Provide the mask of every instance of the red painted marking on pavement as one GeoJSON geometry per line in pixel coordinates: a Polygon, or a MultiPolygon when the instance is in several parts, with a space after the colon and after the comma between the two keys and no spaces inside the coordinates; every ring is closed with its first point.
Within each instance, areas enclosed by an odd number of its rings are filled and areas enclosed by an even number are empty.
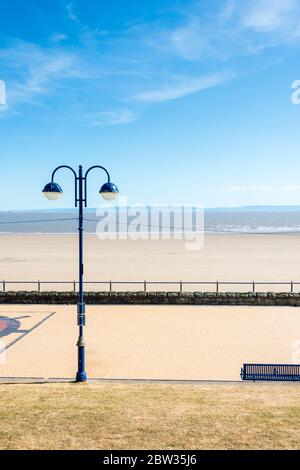
{"type": "Polygon", "coordinates": [[[0,331],[2,331],[8,328],[9,322],[6,320],[0,319],[0,331]]]}

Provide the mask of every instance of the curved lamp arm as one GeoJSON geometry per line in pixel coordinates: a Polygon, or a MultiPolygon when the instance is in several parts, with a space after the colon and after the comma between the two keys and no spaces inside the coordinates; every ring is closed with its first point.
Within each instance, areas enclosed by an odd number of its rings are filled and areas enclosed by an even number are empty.
{"type": "Polygon", "coordinates": [[[62,165],[58,167],[53,171],[52,176],[51,182],[53,183],[54,181],[54,177],[57,171],[63,168],[67,168],[67,169],[71,170],[74,175],[75,181],[75,207],[77,207],[77,199],[78,201],[77,192],[77,180],[78,178],[76,173],[74,169],[71,167],[67,165],[62,165]]]}
{"type": "Polygon", "coordinates": [[[106,174],[108,178],[108,182],[110,182],[110,177],[109,173],[106,169],[105,167],[97,165],[91,167],[86,171],[85,176],[85,180],[87,177],[88,173],[92,170],[96,168],[102,169],[106,174]]]}
{"type": "Polygon", "coordinates": [[[58,167],[53,171],[52,176],[52,182],[54,182],[54,178],[55,174],[58,170],[62,168],[66,168],[72,171],[75,177],[76,180],[77,176],[75,170],[71,167],[66,165],[62,165],[58,167]]]}
{"type": "Polygon", "coordinates": [[[110,183],[110,175],[106,168],[102,166],[99,165],[95,165],[91,167],[86,171],[84,179],[85,185],[85,206],[87,206],[87,177],[90,171],[94,169],[99,169],[103,170],[106,174],[108,179],[108,183],[110,183]]]}

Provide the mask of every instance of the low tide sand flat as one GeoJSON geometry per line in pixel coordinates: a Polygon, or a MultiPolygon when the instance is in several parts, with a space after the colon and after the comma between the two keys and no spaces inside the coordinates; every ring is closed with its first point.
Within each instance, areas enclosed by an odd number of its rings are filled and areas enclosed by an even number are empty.
{"type": "MultiPolygon", "coordinates": [[[[89,378],[188,380],[240,380],[240,368],[243,362],[289,363],[297,359],[299,343],[300,319],[297,308],[287,307],[247,307],[131,306],[88,306],[87,311],[86,340],[87,346],[87,371],[89,378]]],[[[0,366],[0,377],[74,378],[76,370],[76,346],[77,335],[75,306],[51,306],[56,313],[6,351],[6,363],[0,366]]],[[[16,316],[16,306],[2,306],[0,308],[0,316],[16,316]]],[[[49,310],[46,306],[32,306],[31,311],[45,316],[49,310]]],[[[20,315],[26,314],[26,306],[19,306],[17,310],[20,315]]]]}
{"type": "MultiPolygon", "coordinates": [[[[98,280],[141,281],[177,281],[181,280],[192,281],[254,281],[300,281],[300,235],[279,235],[255,234],[233,235],[205,235],[203,249],[198,251],[186,251],[184,242],[179,240],[100,240],[94,235],[85,235],[85,280],[90,281],[98,280]]],[[[77,278],[78,264],[78,241],[76,235],[13,234],[9,235],[0,234],[0,279],[12,280],[71,281],[77,278]]],[[[36,289],[36,285],[20,285],[9,286],[14,289],[25,290],[36,289]]],[[[60,289],[73,288],[71,283],[69,286],[48,285],[48,287],[60,289]]],[[[164,290],[165,286],[156,286],[154,290],[164,290]]],[[[126,291],[129,286],[124,285],[118,288],[126,291]]],[[[245,287],[239,288],[235,285],[234,290],[245,290],[245,287]]],[[[90,285],[89,288],[99,290],[99,287],[90,285]]],[[[260,290],[271,290],[266,285],[260,290]]],[[[208,285],[200,290],[210,290],[208,285]]],[[[300,286],[294,286],[300,291],[300,286]]],[[[252,289],[250,285],[246,290],[252,289]]],[[[47,289],[46,285],[42,288],[47,289]]]]}

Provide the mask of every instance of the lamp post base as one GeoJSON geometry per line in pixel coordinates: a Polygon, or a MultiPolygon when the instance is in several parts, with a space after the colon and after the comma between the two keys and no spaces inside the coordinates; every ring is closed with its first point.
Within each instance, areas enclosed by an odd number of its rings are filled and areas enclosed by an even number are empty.
{"type": "Polygon", "coordinates": [[[83,335],[83,327],[82,325],[78,327],[80,328],[79,337],[77,342],[78,352],[78,370],[76,376],[76,382],[86,382],[87,378],[85,368],[85,341],[83,335]]]}
{"type": "Polygon", "coordinates": [[[86,382],[87,380],[86,372],[77,372],[76,377],[76,382],[86,382]]]}

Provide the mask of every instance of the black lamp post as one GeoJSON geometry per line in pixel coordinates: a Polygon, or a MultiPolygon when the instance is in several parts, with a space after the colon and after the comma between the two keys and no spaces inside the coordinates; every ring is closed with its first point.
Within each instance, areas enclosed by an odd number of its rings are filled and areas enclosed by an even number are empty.
{"type": "Polygon", "coordinates": [[[79,336],[77,344],[78,350],[78,370],[76,376],[76,382],[84,382],[87,380],[85,368],[85,344],[83,331],[85,324],[85,308],[84,297],[83,278],[84,272],[83,265],[83,233],[84,229],[83,224],[83,208],[87,206],[87,177],[90,171],[93,169],[99,168],[105,172],[107,176],[107,182],[103,184],[99,192],[102,197],[107,200],[112,200],[116,198],[119,192],[117,186],[110,181],[110,176],[108,172],[104,167],[96,165],[89,168],[83,177],[82,167],[80,164],[78,175],[74,169],[67,165],[63,165],[56,168],[52,174],[51,182],[46,185],[43,190],[43,193],[48,200],[57,200],[63,193],[62,187],[54,181],[55,173],[62,168],[67,168],[73,172],[75,180],[75,207],[79,207],[79,224],[78,228],[79,232],[79,297],[77,311],[77,323],[79,327],[79,336]]]}

